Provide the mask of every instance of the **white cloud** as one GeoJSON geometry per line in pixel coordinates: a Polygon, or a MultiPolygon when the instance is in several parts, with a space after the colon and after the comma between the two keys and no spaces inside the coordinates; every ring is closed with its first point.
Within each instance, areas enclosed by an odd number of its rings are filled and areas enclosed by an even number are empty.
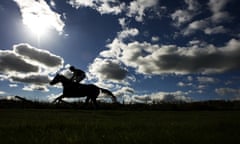
{"type": "Polygon", "coordinates": [[[153,36],[151,39],[152,42],[158,42],[160,38],[157,36],[153,36]]]}
{"type": "Polygon", "coordinates": [[[50,82],[50,77],[49,79],[48,75],[40,74],[29,74],[27,75],[21,75],[23,76],[19,75],[12,75],[10,76],[13,81],[21,82],[26,83],[33,83],[37,85],[43,85],[50,82]]]}
{"type": "MultiPolygon", "coordinates": [[[[103,58],[101,59],[107,59],[110,61],[115,59],[120,61],[123,64],[128,67],[134,68],[138,73],[150,75],[173,74],[184,74],[199,73],[203,74],[216,73],[221,73],[230,70],[235,69],[239,69],[240,65],[238,63],[240,57],[239,53],[240,41],[236,39],[232,39],[222,47],[217,47],[211,44],[197,40],[189,42],[189,46],[185,47],[179,47],[175,45],[161,45],[153,44],[146,42],[142,42],[135,41],[127,43],[122,40],[124,36],[124,38],[128,38],[130,35],[126,34],[120,38],[121,32],[119,32],[118,37],[114,39],[111,43],[107,44],[108,50],[103,50],[100,54],[103,58]]],[[[194,29],[203,28],[208,23],[204,21],[197,21],[192,23],[191,28],[194,29]]],[[[124,29],[123,32],[127,32],[124,29]]]]}
{"type": "Polygon", "coordinates": [[[48,86],[41,85],[37,85],[33,84],[35,85],[28,85],[23,87],[23,90],[26,91],[36,91],[37,90],[38,91],[42,91],[47,92],[50,90],[46,87],[48,86]]]}
{"type": "Polygon", "coordinates": [[[188,24],[188,26],[182,30],[182,34],[186,36],[187,35],[191,35],[198,31],[201,31],[208,35],[224,33],[227,33],[228,32],[228,28],[227,30],[223,25],[217,25],[215,24],[216,20],[214,23],[209,20],[211,19],[207,18],[206,19],[198,20],[192,22],[188,24]]]}
{"type": "Polygon", "coordinates": [[[224,11],[224,9],[226,6],[230,1],[231,0],[210,0],[208,4],[209,7],[213,14],[212,13],[211,19],[213,23],[218,23],[222,22],[227,21],[230,19],[231,19],[231,17],[228,12],[224,11]]]}
{"type": "Polygon", "coordinates": [[[191,22],[185,30],[184,28],[183,35],[189,35],[194,33],[195,31],[205,29],[209,24],[210,23],[206,20],[198,20],[191,22]]]}
{"type": "Polygon", "coordinates": [[[121,24],[122,29],[125,29],[127,26],[127,22],[126,18],[120,18],[118,19],[120,26],[121,24]]]}
{"type": "Polygon", "coordinates": [[[50,5],[55,8],[56,4],[53,0],[50,0],[50,5]]]}
{"type": "Polygon", "coordinates": [[[59,94],[51,94],[47,96],[48,101],[53,101],[58,97],[63,94],[61,93],[57,93],[59,94]]]}
{"type": "Polygon", "coordinates": [[[118,1],[108,0],[104,0],[102,4],[101,3],[99,7],[97,7],[97,10],[102,14],[113,14],[117,15],[121,13],[123,12],[121,11],[123,11],[125,7],[125,3],[118,3],[118,1]],[[113,2],[117,3],[113,5],[113,2]]]}
{"type": "Polygon", "coordinates": [[[182,82],[178,82],[177,85],[181,87],[184,87],[185,85],[186,84],[182,82]]]}
{"type": "Polygon", "coordinates": [[[39,26],[38,29],[42,27],[48,27],[53,28],[60,33],[62,33],[65,24],[64,23],[61,19],[61,15],[53,11],[45,1],[46,0],[37,0],[39,1],[33,0],[14,0],[18,5],[20,9],[22,15],[23,23],[24,24],[30,27],[34,26],[35,28],[37,27],[33,25],[35,25],[39,26]]]}
{"type": "Polygon", "coordinates": [[[184,10],[176,10],[172,15],[171,13],[171,17],[175,22],[177,27],[178,26],[179,26],[184,23],[188,22],[192,19],[193,15],[190,15],[192,14],[188,11],[184,10]]]}
{"type": "Polygon", "coordinates": [[[79,9],[77,8],[84,7],[89,7],[96,10],[97,11],[101,14],[112,14],[116,15],[125,14],[126,16],[135,18],[136,21],[141,22],[142,22],[144,18],[146,15],[146,11],[149,10],[154,7],[158,4],[159,0],[135,0],[128,3],[130,4],[116,0],[89,0],[85,1],[81,0],[69,0],[68,3],[69,4],[73,7],[79,9]]]}
{"type": "Polygon", "coordinates": [[[230,0],[210,0],[208,4],[212,12],[217,12],[222,11],[225,6],[229,1],[230,0]]]}
{"type": "Polygon", "coordinates": [[[184,0],[185,2],[188,6],[188,8],[187,9],[191,11],[197,11],[199,9],[200,5],[197,0],[184,0]]]}
{"type": "Polygon", "coordinates": [[[118,38],[121,40],[128,38],[131,36],[135,36],[139,34],[139,30],[135,28],[129,28],[131,29],[127,28],[122,31],[118,33],[118,38]]]}
{"type": "Polygon", "coordinates": [[[208,35],[214,34],[225,33],[229,31],[222,25],[220,25],[227,22],[231,22],[229,21],[232,20],[232,16],[226,11],[224,9],[226,6],[230,1],[231,0],[210,0],[207,4],[209,8],[212,13],[208,16],[198,19],[194,18],[202,13],[204,13],[200,10],[201,5],[196,1],[192,0],[185,0],[185,3],[189,6],[185,9],[179,9],[175,11],[175,12],[171,14],[171,17],[174,22],[175,26],[179,27],[183,25],[185,27],[181,28],[181,33],[185,36],[191,35],[198,31],[201,31],[208,35]],[[182,24],[186,24],[188,26],[186,26],[182,24]],[[191,20],[194,19],[194,21],[191,20]]]}
{"type": "Polygon", "coordinates": [[[64,62],[62,58],[53,54],[46,50],[39,49],[31,46],[28,44],[18,44],[13,46],[13,50],[0,50],[0,66],[1,64],[0,71],[3,76],[0,76],[6,80],[8,79],[12,82],[19,82],[32,85],[30,88],[45,90],[46,91],[47,89],[42,87],[45,85],[49,82],[49,74],[54,73],[63,66],[63,62],[64,62]]]}
{"type": "Polygon", "coordinates": [[[225,33],[228,31],[222,26],[218,26],[211,28],[209,27],[204,30],[205,34],[210,34],[208,35],[213,34],[225,33]]]}
{"type": "Polygon", "coordinates": [[[192,86],[194,84],[190,83],[185,83],[181,81],[177,83],[177,86],[181,87],[192,86]]]}
{"type": "Polygon", "coordinates": [[[12,51],[4,50],[0,50],[0,62],[1,68],[0,66],[0,71],[6,74],[10,72],[19,72],[23,73],[34,72],[39,72],[39,67],[34,65],[30,64],[19,55],[16,53],[12,51]]]}
{"type": "Polygon", "coordinates": [[[216,24],[229,21],[233,18],[228,14],[230,13],[226,12],[216,12],[218,13],[214,13],[211,17],[212,23],[216,23],[216,24]]]}
{"type": "Polygon", "coordinates": [[[135,91],[134,89],[128,86],[122,86],[122,87],[115,91],[114,94],[115,96],[120,97],[124,99],[125,97],[130,98],[135,91]]]}
{"type": "Polygon", "coordinates": [[[69,0],[68,3],[74,7],[78,9],[78,8],[82,6],[85,7],[93,7],[95,5],[94,2],[96,0],[83,0],[85,1],[81,0],[69,0]]]}
{"type": "Polygon", "coordinates": [[[128,8],[128,11],[127,16],[131,17],[135,17],[135,20],[139,22],[142,22],[144,18],[145,15],[146,17],[145,11],[159,4],[157,3],[160,1],[156,0],[137,0],[130,2],[130,4],[128,8]]]}
{"type": "Polygon", "coordinates": [[[138,95],[134,95],[132,98],[131,102],[134,103],[146,103],[163,102],[175,103],[178,102],[190,102],[191,100],[191,99],[188,95],[190,94],[187,92],[180,91],[176,91],[174,92],[158,92],[150,94],[138,95]]]}
{"type": "Polygon", "coordinates": [[[187,76],[187,80],[190,81],[194,80],[193,79],[193,77],[191,76],[187,76]]]}
{"type": "MultiPolygon", "coordinates": [[[[201,84],[197,86],[197,89],[201,90],[206,88],[206,85],[201,84]]],[[[203,92],[204,91],[200,92],[203,93],[203,92]]]]}
{"type": "Polygon", "coordinates": [[[16,84],[9,84],[9,87],[18,87],[18,85],[16,84]]]}
{"type": "Polygon", "coordinates": [[[3,95],[7,93],[3,91],[0,91],[0,95],[3,95]]]}
{"type": "MultiPolygon", "coordinates": [[[[219,73],[224,72],[228,70],[235,69],[239,69],[240,65],[238,63],[240,56],[240,41],[235,39],[230,40],[225,46],[221,47],[217,47],[208,43],[204,48],[197,46],[193,45],[188,47],[180,47],[173,45],[153,45],[149,43],[145,42],[141,43],[136,41],[135,42],[125,43],[120,40],[115,39],[112,43],[107,46],[110,48],[109,52],[118,51],[117,55],[114,57],[119,60],[124,64],[129,67],[135,68],[138,73],[147,74],[167,74],[172,73],[179,74],[200,73],[204,74],[211,73],[219,73]],[[116,40],[119,43],[115,44],[116,40]]],[[[114,53],[112,53],[113,58],[114,53]]]]}
{"type": "Polygon", "coordinates": [[[111,60],[111,61],[106,59],[96,58],[93,63],[89,66],[89,72],[95,76],[100,80],[106,80],[118,82],[119,81],[123,81],[127,76],[127,70],[123,68],[118,60],[111,60]]]}
{"type": "Polygon", "coordinates": [[[48,68],[50,70],[54,72],[58,69],[63,66],[63,59],[59,56],[53,54],[46,50],[40,49],[33,47],[28,44],[24,43],[20,44],[18,44],[13,46],[13,51],[18,54],[22,56],[23,58],[24,59],[30,63],[36,62],[37,65],[41,65],[48,68]]]}
{"type": "Polygon", "coordinates": [[[217,80],[212,77],[202,76],[201,77],[197,77],[198,82],[203,83],[215,83],[217,80]]]}
{"type": "Polygon", "coordinates": [[[228,95],[239,96],[240,94],[240,89],[230,88],[216,88],[215,91],[216,93],[222,96],[224,95],[228,95]]]}
{"type": "Polygon", "coordinates": [[[102,51],[100,54],[100,56],[107,58],[113,58],[118,57],[121,53],[121,49],[126,46],[124,45],[126,44],[122,43],[122,41],[117,38],[115,38],[111,43],[106,45],[107,48],[109,48],[109,50],[102,51]]]}
{"type": "Polygon", "coordinates": [[[200,6],[200,4],[195,0],[185,0],[186,6],[187,4],[187,9],[179,9],[177,10],[173,13],[171,15],[172,20],[174,20],[175,24],[177,27],[192,20],[192,18],[196,15],[198,10],[200,6]]]}
{"type": "Polygon", "coordinates": [[[69,4],[75,8],[77,8],[77,9],[81,7],[89,7],[94,9],[98,11],[99,13],[104,14],[112,14],[117,15],[121,13],[122,13],[122,12],[125,8],[125,3],[121,3],[117,0],[69,0],[68,3],[69,4]]]}

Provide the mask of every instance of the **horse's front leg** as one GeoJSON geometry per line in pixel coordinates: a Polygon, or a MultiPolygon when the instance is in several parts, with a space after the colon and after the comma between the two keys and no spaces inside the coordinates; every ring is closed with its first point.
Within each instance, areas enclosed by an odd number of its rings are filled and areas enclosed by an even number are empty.
{"type": "Polygon", "coordinates": [[[62,95],[58,97],[51,103],[57,103],[57,100],[59,102],[63,100],[61,99],[65,96],[62,95]]]}

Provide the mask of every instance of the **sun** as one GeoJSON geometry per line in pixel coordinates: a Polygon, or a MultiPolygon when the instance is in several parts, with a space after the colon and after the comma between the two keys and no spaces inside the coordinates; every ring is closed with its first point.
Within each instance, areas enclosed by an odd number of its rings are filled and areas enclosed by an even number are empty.
{"type": "Polygon", "coordinates": [[[60,34],[62,34],[64,26],[65,26],[64,22],[61,18],[62,15],[61,14],[54,11],[56,5],[55,4],[53,1],[50,3],[50,5],[45,1],[47,0],[14,0],[18,5],[19,6],[22,18],[22,22],[25,27],[24,28],[25,30],[26,26],[30,31],[32,33],[40,40],[43,36],[48,36],[49,34],[49,32],[54,32],[56,31],[60,34]]]}
{"type": "Polygon", "coordinates": [[[43,15],[34,15],[33,14],[25,16],[24,20],[23,18],[23,23],[35,34],[39,37],[43,35],[48,31],[50,27],[48,17],[47,17],[43,15]]]}

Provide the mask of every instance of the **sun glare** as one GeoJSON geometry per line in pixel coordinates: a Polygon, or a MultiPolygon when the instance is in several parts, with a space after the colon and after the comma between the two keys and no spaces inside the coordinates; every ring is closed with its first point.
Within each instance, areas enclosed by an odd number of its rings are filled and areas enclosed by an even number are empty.
{"type": "Polygon", "coordinates": [[[26,17],[25,18],[23,22],[31,31],[39,37],[40,36],[44,35],[46,33],[50,26],[49,26],[47,17],[34,15],[29,15],[26,17]]]}
{"type": "Polygon", "coordinates": [[[50,4],[48,4],[46,0],[14,0],[18,5],[19,6],[22,17],[22,21],[23,23],[34,36],[36,36],[38,41],[40,42],[40,40],[48,34],[49,34],[50,31],[55,30],[61,34],[63,31],[64,25],[65,25],[63,21],[61,19],[61,14],[58,13],[53,10],[56,5],[55,4],[53,0],[50,1],[50,4]]]}

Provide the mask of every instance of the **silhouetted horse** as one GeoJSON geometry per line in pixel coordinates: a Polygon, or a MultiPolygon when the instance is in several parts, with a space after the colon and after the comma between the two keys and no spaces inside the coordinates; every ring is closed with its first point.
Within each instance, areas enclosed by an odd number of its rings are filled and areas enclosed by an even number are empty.
{"type": "Polygon", "coordinates": [[[90,99],[94,104],[97,108],[98,105],[96,101],[96,99],[100,93],[101,92],[106,94],[110,96],[111,96],[113,102],[116,103],[116,98],[112,93],[112,92],[106,89],[101,88],[96,86],[97,85],[91,84],[82,84],[73,82],[64,76],[59,74],[58,73],[50,83],[52,85],[53,85],[57,83],[61,82],[63,87],[63,94],[55,99],[53,102],[62,101],[62,98],[72,98],[83,97],[87,97],[85,103],[88,103],[90,99]]]}

